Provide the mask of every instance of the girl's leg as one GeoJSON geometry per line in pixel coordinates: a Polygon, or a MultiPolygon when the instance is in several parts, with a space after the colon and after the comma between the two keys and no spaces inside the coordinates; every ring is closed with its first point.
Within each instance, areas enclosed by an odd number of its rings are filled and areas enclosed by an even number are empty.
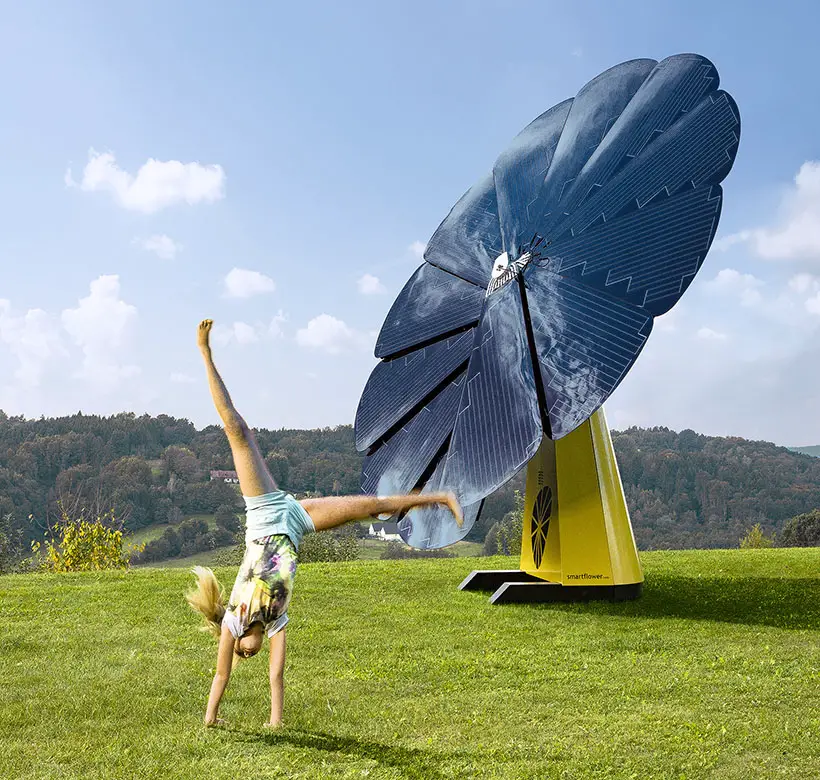
{"type": "Polygon", "coordinates": [[[242,494],[248,497],[258,496],[277,490],[277,486],[267,467],[253,432],[234,407],[227,390],[213,362],[209,341],[213,320],[204,320],[199,324],[198,337],[198,344],[205,362],[211,394],[217,410],[223,422],[230,446],[242,494]]]}
{"type": "Polygon", "coordinates": [[[453,493],[436,493],[420,494],[387,497],[367,496],[352,496],[305,499],[300,502],[311,517],[317,531],[330,529],[352,521],[364,519],[383,514],[392,515],[418,507],[434,504],[446,505],[454,515],[459,528],[463,522],[462,510],[453,493]]]}
{"type": "Polygon", "coordinates": [[[270,639],[270,651],[269,674],[271,693],[271,717],[266,725],[275,729],[281,724],[284,694],[284,672],[286,648],[286,629],[283,628],[270,639]]]}

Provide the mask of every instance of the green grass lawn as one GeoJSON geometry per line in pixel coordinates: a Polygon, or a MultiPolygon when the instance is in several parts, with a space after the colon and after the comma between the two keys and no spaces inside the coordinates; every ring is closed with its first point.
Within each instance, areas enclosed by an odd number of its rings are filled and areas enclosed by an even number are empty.
{"type": "MultiPolygon", "coordinates": [[[[306,564],[300,567],[290,612],[284,729],[271,734],[260,727],[269,714],[265,657],[242,662],[235,673],[220,712],[231,724],[225,729],[205,729],[201,723],[215,659],[215,642],[201,631],[182,597],[191,575],[179,569],[143,569],[122,573],[0,576],[0,778],[231,778],[496,778],[734,780],[820,777],[820,549],[643,553],[647,584],[642,599],[625,603],[489,606],[486,593],[458,592],[457,585],[472,568],[510,568],[510,559],[492,558],[306,564]]],[[[227,589],[236,570],[217,571],[227,589]]]]}

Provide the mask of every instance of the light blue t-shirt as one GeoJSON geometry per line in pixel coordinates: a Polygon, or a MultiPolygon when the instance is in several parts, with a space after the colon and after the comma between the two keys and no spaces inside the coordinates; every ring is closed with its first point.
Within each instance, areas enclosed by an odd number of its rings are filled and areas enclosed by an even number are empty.
{"type": "Polygon", "coordinates": [[[315,527],[309,514],[293,496],[282,491],[277,491],[252,497],[243,496],[246,507],[246,542],[251,541],[275,534],[285,534],[289,536],[297,550],[304,534],[316,531],[315,527]]]}

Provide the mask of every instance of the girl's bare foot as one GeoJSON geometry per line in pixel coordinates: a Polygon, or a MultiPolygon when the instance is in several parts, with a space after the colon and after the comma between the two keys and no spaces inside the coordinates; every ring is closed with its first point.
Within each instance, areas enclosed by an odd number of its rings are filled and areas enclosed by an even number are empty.
{"type": "Polygon", "coordinates": [[[213,325],[213,320],[209,319],[205,319],[198,325],[197,338],[197,343],[200,350],[205,351],[210,350],[209,340],[211,329],[213,325]]]}
{"type": "Polygon", "coordinates": [[[279,729],[282,726],[281,721],[275,722],[269,721],[263,724],[263,728],[273,730],[279,729]]]}
{"type": "Polygon", "coordinates": [[[447,505],[453,514],[455,518],[456,523],[459,528],[463,527],[463,510],[455,494],[449,492],[447,500],[447,505]]]}
{"type": "Polygon", "coordinates": [[[454,493],[450,492],[440,493],[435,495],[435,499],[450,510],[454,516],[456,523],[459,528],[463,527],[463,510],[454,493]]]}
{"type": "Polygon", "coordinates": [[[206,727],[222,727],[227,726],[227,721],[221,718],[216,718],[212,719],[206,719],[205,722],[206,727]]]}

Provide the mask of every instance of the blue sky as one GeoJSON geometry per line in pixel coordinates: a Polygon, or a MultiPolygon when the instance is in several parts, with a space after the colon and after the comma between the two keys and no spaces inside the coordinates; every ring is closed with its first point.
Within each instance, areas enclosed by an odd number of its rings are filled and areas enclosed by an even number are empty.
{"type": "Polygon", "coordinates": [[[528,122],[606,68],[628,59],[695,51],[712,59],[741,110],[743,129],[736,165],[727,180],[719,238],[694,285],[656,330],[636,366],[606,405],[611,426],[660,425],[795,444],[820,443],[820,164],[820,102],[816,98],[816,29],[820,14],[814,3],[780,2],[776,14],[752,11],[747,3],[508,2],[304,4],[181,2],[55,3],[4,3],[0,45],[0,92],[5,98],[0,130],[0,409],[29,416],[128,411],[185,416],[199,426],[216,422],[194,338],[197,321],[209,316],[219,324],[214,354],[237,405],[252,425],[310,427],[352,422],[360,393],[374,364],[371,347],[391,302],[419,262],[419,251],[452,205],[528,122]]]}

